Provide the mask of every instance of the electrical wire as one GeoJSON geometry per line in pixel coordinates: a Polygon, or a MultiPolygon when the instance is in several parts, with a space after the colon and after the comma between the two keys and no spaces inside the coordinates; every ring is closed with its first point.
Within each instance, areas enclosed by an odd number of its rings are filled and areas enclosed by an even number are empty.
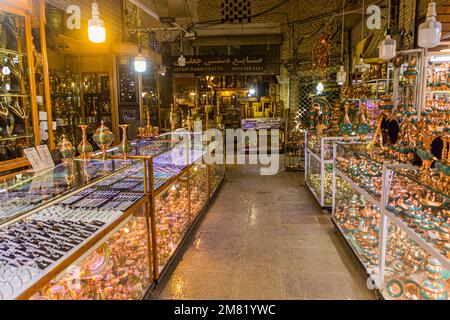
{"type": "Polygon", "coordinates": [[[155,10],[158,16],[160,16],[158,7],[155,0],[153,0],[153,5],[154,3],[155,10]]]}
{"type": "MultiPolygon", "coordinates": [[[[304,19],[291,21],[289,24],[301,24],[313,22],[317,20],[321,20],[329,17],[333,18],[334,17],[338,17],[342,14],[340,9],[339,9],[332,11],[319,15],[312,17],[311,17],[304,19]]],[[[362,12],[360,8],[352,10],[348,11],[345,11],[345,15],[348,15],[353,13],[357,13],[362,12]]],[[[377,0],[370,4],[372,5],[376,5],[384,1],[382,0],[377,0]]],[[[283,25],[285,24],[280,24],[283,25]]]]}
{"type": "Polygon", "coordinates": [[[361,24],[361,41],[364,37],[364,23],[365,7],[365,0],[363,0],[362,4],[362,8],[361,13],[362,11],[361,24]]]}
{"type": "Polygon", "coordinates": [[[190,24],[194,23],[193,22],[193,19],[190,11],[189,6],[187,2],[187,0],[184,0],[184,3],[185,11],[187,15],[187,17],[189,17],[190,24]]]}
{"type": "Polygon", "coordinates": [[[342,7],[342,18],[341,41],[341,62],[342,66],[344,64],[343,60],[344,54],[344,42],[345,24],[345,0],[343,0],[342,7]]]}

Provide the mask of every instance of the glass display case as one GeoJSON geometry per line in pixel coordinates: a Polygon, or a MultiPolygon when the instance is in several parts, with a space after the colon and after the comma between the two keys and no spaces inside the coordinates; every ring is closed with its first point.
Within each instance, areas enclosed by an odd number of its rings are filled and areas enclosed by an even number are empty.
{"type": "Polygon", "coordinates": [[[385,258],[384,267],[380,281],[383,285],[382,290],[387,299],[435,300],[449,300],[450,288],[450,220],[448,208],[450,196],[444,188],[444,183],[436,185],[430,183],[432,179],[441,177],[424,176],[420,174],[420,169],[412,166],[390,165],[386,167],[384,178],[385,182],[383,202],[385,218],[385,227],[387,234],[387,243],[383,248],[383,254],[385,258]]]}
{"type": "MultiPolygon", "coordinates": [[[[161,277],[166,271],[168,266],[175,258],[187,235],[195,224],[205,211],[209,203],[213,199],[225,177],[225,164],[209,164],[204,162],[202,158],[208,152],[213,155],[217,150],[218,144],[214,142],[206,143],[195,141],[183,141],[174,143],[172,138],[172,146],[170,150],[160,149],[160,153],[153,156],[152,160],[153,166],[155,210],[154,216],[156,235],[156,257],[155,268],[158,272],[157,278],[161,277]]],[[[141,152],[150,150],[146,147],[141,147],[141,152]]]]}
{"type": "Polygon", "coordinates": [[[433,122],[437,124],[440,127],[448,127],[450,121],[448,116],[449,112],[450,94],[450,54],[443,52],[428,52],[428,74],[426,95],[425,110],[431,118],[433,122]]]}
{"type": "Polygon", "coordinates": [[[207,164],[199,164],[194,166],[190,170],[189,176],[190,186],[189,184],[190,196],[191,218],[193,221],[201,212],[205,206],[208,201],[209,193],[208,176],[209,172],[207,164]]]}
{"type": "MultiPolygon", "coordinates": [[[[322,208],[332,208],[332,192],[333,158],[333,143],[344,140],[344,137],[335,137],[322,135],[309,131],[305,131],[305,184],[314,196],[322,208]]],[[[347,137],[351,141],[359,140],[359,137],[347,137]]]]}
{"type": "Polygon", "coordinates": [[[87,125],[98,126],[103,120],[108,128],[113,127],[111,115],[112,110],[111,106],[110,83],[110,79],[109,74],[104,74],[91,73],[82,75],[82,92],[86,123],[87,125]]]}
{"type": "Polygon", "coordinates": [[[423,83],[426,77],[423,73],[424,68],[423,67],[426,62],[424,58],[424,49],[411,49],[413,50],[399,51],[397,57],[393,60],[394,72],[393,70],[394,76],[393,97],[395,104],[396,110],[411,110],[418,111],[419,117],[421,112],[420,108],[422,104],[422,98],[425,89],[423,83]]]}
{"type": "Polygon", "coordinates": [[[372,204],[368,199],[345,180],[337,176],[334,181],[336,192],[334,197],[332,219],[339,231],[340,231],[366,271],[374,280],[377,280],[379,263],[379,241],[380,222],[381,214],[379,206],[372,204]]]}
{"type": "Polygon", "coordinates": [[[37,57],[37,53],[33,48],[31,37],[30,11],[18,9],[12,1],[0,2],[0,159],[1,171],[7,171],[26,166],[22,162],[26,162],[22,150],[34,146],[40,142],[39,133],[39,127],[37,115],[36,84],[34,77],[30,77],[34,72],[34,63],[37,57]],[[12,6],[10,11],[8,3],[12,6]]]}
{"type": "Polygon", "coordinates": [[[58,57],[52,59],[53,64],[51,65],[52,69],[49,70],[50,88],[51,93],[52,113],[53,119],[56,124],[56,129],[54,133],[55,144],[58,144],[64,134],[68,139],[76,144],[81,142],[81,134],[78,126],[84,124],[82,109],[81,88],[81,81],[79,73],[79,62],[77,57],[63,52],[54,52],[52,54],[58,57]]]}
{"type": "Polygon", "coordinates": [[[335,163],[334,170],[337,177],[352,184],[374,204],[380,207],[382,186],[383,162],[395,161],[391,159],[380,149],[374,148],[369,150],[370,144],[366,142],[355,142],[351,143],[336,143],[335,148],[335,163]]]}
{"type": "Polygon", "coordinates": [[[2,213],[4,218],[0,223],[0,299],[75,299],[86,300],[120,299],[142,299],[172,263],[176,263],[180,247],[185,243],[186,237],[203,214],[224,178],[225,170],[223,166],[206,164],[202,160],[203,154],[216,146],[213,142],[198,144],[159,137],[151,141],[135,141],[133,156],[125,161],[116,148],[110,148],[109,155],[113,158],[108,160],[75,160],[61,164],[52,170],[4,183],[2,193],[2,213]]]}
{"type": "Polygon", "coordinates": [[[245,119],[241,120],[241,126],[243,130],[252,129],[258,130],[265,129],[269,130],[272,129],[279,129],[281,130],[284,123],[284,119],[280,118],[258,118],[256,119],[245,119]]]}
{"type": "Polygon", "coordinates": [[[335,172],[333,183],[336,191],[333,196],[333,221],[365,268],[377,286],[378,291],[384,299],[395,300],[448,300],[450,291],[450,220],[448,204],[450,199],[446,182],[447,176],[438,169],[433,169],[425,176],[419,167],[401,164],[385,164],[381,165],[381,177],[378,171],[380,164],[376,163],[376,178],[361,174],[361,172],[370,172],[372,164],[366,160],[358,162],[370,166],[357,173],[358,167],[351,163],[337,162],[340,156],[354,157],[355,146],[336,146],[337,150],[335,172]],[[368,188],[366,181],[372,181],[368,188]],[[350,168],[345,173],[344,168],[350,168]]]}
{"type": "Polygon", "coordinates": [[[19,198],[15,191],[30,193],[30,198],[34,200],[36,194],[47,195],[25,204],[20,212],[16,212],[0,225],[1,250],[0,255],[1,264],[0,299],[87,299],[142,298],[149,288],[151,283],[152,266],[149,259],[151,253],[148,215],[149,199],[144,191],[129,191],[128,182],[134,179],[134,184],[144,184],[143,177],[134,176],[143,167],[140,161],[104,160],[74,160],[73,165],[62,164],[53,171],[37,174],[28,180],[3,192],[5,197],[19,198]],[[50,192],[46,192],[50,188],[57,188],[50,192]]]}

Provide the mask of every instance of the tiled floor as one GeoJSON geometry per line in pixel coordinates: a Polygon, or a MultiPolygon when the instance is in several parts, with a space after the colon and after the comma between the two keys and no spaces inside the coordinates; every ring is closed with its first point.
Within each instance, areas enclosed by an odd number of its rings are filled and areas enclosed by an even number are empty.
{"type": "Polygon", "coordinates": [[[365,299],[374,299],[374,294],[365,287],[365,277],[332,226],[329,215],[323,215],[310,194],[302,185],[302,174],[283,172],[276,176],[261,177],[256,168],[241,166],[229,169],[227,179],[217,199],[201,224],[193,242],[189,247],[164,289],[159,288],[158,299],[365,299]]]}

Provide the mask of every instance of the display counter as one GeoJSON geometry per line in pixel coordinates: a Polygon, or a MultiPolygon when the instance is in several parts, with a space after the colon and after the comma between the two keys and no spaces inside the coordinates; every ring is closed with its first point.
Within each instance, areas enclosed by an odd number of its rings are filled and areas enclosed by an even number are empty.
{"type": "Polygon", "coordinates": [[[333,143],[347,139],[350,141],[355,141],[359,139],[358,137],[350,137],[346,138],[342,137],[321,135],[309,131],[305,131],[305,184],[314,196],[319,204],[323,208],[332,208],[332,197],[333,191],[332,187],[333,169],[333,143]]]}
{"type": "Polygon", "coordinates": [[[220,165],[209,165],[202,162],[202,156],[207,152],[213,152],[218,144],[210,143],[176,142],[159,139],[155,141],[140,141],[135,144],[134,155],[125,160],[118,157],[117,147],[109,150],[112,160],[79,160],[67,161],[51,170],[34,175],[23,181],[11,183],[2,192],[2,221],[0,227],[0,299],[37,299],[117,300],[142,299],[172,263],[176,262],[176,256],[190,231],[209,205],[225,175],[225,168],[220,165]]]}
{"type": "Polygon", "coordinates": [[[241,120],[241,129],[245,131],[250,130],[254,130],[258,133],[255,141],[248,140],[244,136],[242,143],[245,152],[254,153],[268,153],[272,152],[272,140],[275,130],[279,130],[278,131],[279,138],[277,142],[277,152],[284,152],[285,146],[285,120],[282,118],[257,118],[253,119],[245,119],[241,120]]]}
{"type": "MultiPolygon", "coordinates": [[[[450,219],[448,207],[449,196],[446,181],[445,170],[432,169],[429,175],[424,175],[419,168],[401,164],[386,164],[396,160],[374,148],[370,153],[367,144],[347,144],[337,143],[335,147],[335,165],[333,181],[333,211],[332,220],[369,276],[380,295],[386,300],[401,299],[416,300],[447,299],[450,292],[450,219]]],[[[441,164],[441,169],[446,165],[441,164]]]]}
{"type": "Polygon", "coordinates": [[[389,299],[430,300],[448,300],[450,293],[450,225],[449,204],[450,196],[444,182],[436,184],[431,183],[432,179],[439,182],[443,177],[436,171],[425,180],[421,177],[420,169],[412,166],[391,165],[386,167],[384,175],[385,180],[383,201],[384,231],[383,237],[387,242],[381,246],[383,261],[380,276],[381,290],[383,296],[389,299]]]}

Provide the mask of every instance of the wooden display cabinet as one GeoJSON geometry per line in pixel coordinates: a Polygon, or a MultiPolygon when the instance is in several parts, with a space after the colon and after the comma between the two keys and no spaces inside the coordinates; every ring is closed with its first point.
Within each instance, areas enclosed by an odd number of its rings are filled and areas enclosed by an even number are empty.
{"type": "Polygon", "coordinates": [[[0,154],[0,174],[11,172],[29,166],[28,161],[23,157],[22,149],[40,144],[39,125],[35,78],[29,75],[35,75],[34,65],[36,58],[31,35],[31,23],[32,1],[20,0],[2,0],[0,4],[0,55],[0,106],[1,110],[0,154]]]}

